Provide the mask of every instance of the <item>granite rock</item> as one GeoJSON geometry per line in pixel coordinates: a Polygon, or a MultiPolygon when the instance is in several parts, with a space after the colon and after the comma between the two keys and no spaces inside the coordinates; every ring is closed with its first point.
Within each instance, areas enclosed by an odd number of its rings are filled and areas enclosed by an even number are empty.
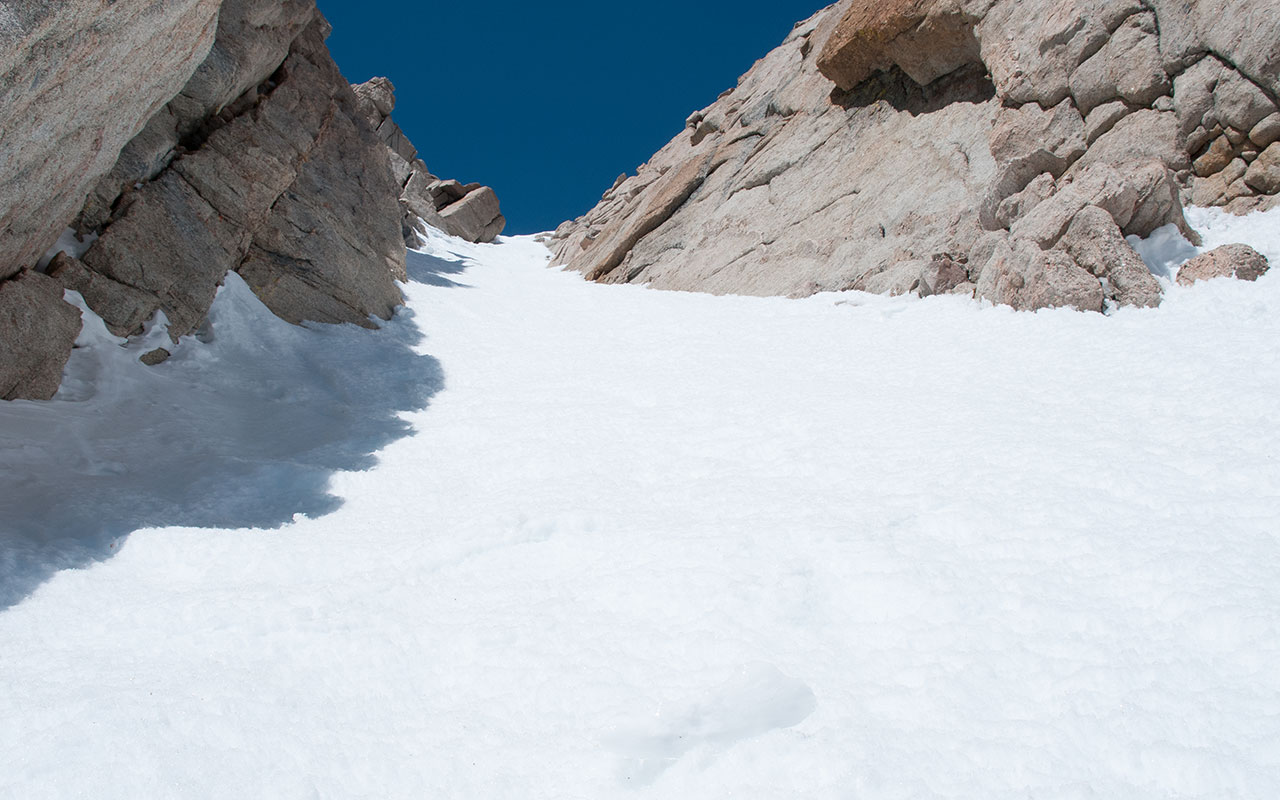
{"type": "Polygon", "coordinates": [[[1219,247],[1209,252],[1198,256],[1182,266],[1177,275],[1178,284],[1190,285],[1198,281],[1227,277],[1248,281],[1255,281],[1269,270],[1269,264],[1266,258],[1252,248],[1242,244],[1232,244],[1219,247]]]}
{"type": "Polygon", "coordinates": [[[220,0],[171,0],[162,3],[143,0],[27,0],[0,6],[0,123],[4,145],[0,150],[0,280],[36,264],[80,210],[90,189],[114,164],[121,150],[186,83],[203,61],[214,41],[220,0]]]}
{"type": "Polygon", "coordinates": [[[61,383],[62,372],[81,329],[80,311],[63,300],[63,289],[55,280],[34,271],[27,270],[0,282],[0,340],[5,346],[0,349],[0,400],[47,400],[53,397],[61,383]]]}
{"type": "Polygon", "coordinates": [[[393,175],[399,187],[402,234],[408,247],[417,247],[421,225],[427,225],[472,242],[492,242],[504,230],[506,222],[494,189],[476,184],[464,185],[455,180],[442,180],[433,175],[418,157],[416,148],[391,117],[396,102],[394,85],[387,78],[379,77],[352,87],[362,112],[386,147],[393,175]]]}

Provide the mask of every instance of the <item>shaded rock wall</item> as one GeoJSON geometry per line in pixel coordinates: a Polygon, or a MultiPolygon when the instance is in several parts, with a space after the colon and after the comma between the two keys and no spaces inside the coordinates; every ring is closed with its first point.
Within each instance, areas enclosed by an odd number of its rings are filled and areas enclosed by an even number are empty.
{"type": "Polygon", "coordinates": [[[89,189],[111,168],[124,145],[188,82],[213,45],[221,0],[174,0],[160,4],[146,0],[119,0],[113,3],[85,0],[26,0],[0,5],[0,123],[4,132],[0,156],[0,280],[34,265],[79,210],[89,189]]]}
{"type": "MultiPolygon", "coordinates": [[[[193,332],[202,322],[223,275],[236,269],[274,313],[290,321],[349,322],[367,325],[370,314],[387,319],[401,299],[394,279],[404,277],[404,251],[399,235],[394,184],[377,139],[358,111],[356,99],[323,45],[329,26],[311,7],[269,29],[275,56],[237,61],[219,83],[226,88],[206,92],[204,73],[196,73],[200,86],[176,99],[125,152],[116,168],[95,191],[75,227],[98,238],[79,259],[86,271],[116,284],[132,299],[124,316],[116,313],[124,303],[90,304],[117,334],[130,335],[157,310],[165,311],[173,337],[193,332]],[[247,82],[253,88],[228,102],[225,96],[247,82]],[[278,41],[296,34],[280,52],[278,41]]],[[[257,0],[224,7],[219,38],[234,40],[246,30],[259,30],[245,21],[256,8],[281,5],[257,0]]],[[[52,275],[65,278],[68,288],[81,290],[80,269],[66,273],[55,264],[52,275]]],[[[215,56],[232,48],[215,46],[215,56]]]]}
{"type": "MultiPolygon", "coordinates": [[[[323,43],[330,28],[311,0],[172,0],[168,2],[75,0],[0,6],[0,76],[0,130],[4,130],[0,220],[0,398],[48,399],[56,390],[79,327],[77,311],[61,299],[61,288],[76,290],[117,335],[131,335],[162,310],[174,340],[199,328],[227,271],[236,270],[271,310],[286,320],[371,325],[370,317],[389,318],[402,298],[395,281],[405,279],[404,200],[413,171],[395,162],[418,162],[412,146],[386,115],[372,119],[367,97],[357,95],[341,75],[323,43]],[[60,252],[41,260],[57,239],[60,252]],[[76,236],[60,235],[70,224],[76,236]]],[[[428,222],[472,239],[493,238],[502,228],[493,190],[468,186],[454,201],[432,206],[428,222]]]]}
{"type": "Polygon", "coordinates": [[[807,20],[709,107],[688,118],[686,130],[631,176],[622,176],[588,215],[560,227],[551,243],[558,260],[596,280],[728,293],[803,295],[823,290],[859,289],[884,293],[960,291],[1026,309],[1063,305],[1100,311],[1109,303],[1149,306],[1159,303],[1160,289],[1122,237],[1173,223],[1186,228],[1182,204],[1224,205],[1236,212],[1273,205],[1280,185],[1280,117],[1276,117],[1276,66],[1280,59],[1280,0],[1206,0],[1194,3],[1129,0],[845,0],[807,20]]]}

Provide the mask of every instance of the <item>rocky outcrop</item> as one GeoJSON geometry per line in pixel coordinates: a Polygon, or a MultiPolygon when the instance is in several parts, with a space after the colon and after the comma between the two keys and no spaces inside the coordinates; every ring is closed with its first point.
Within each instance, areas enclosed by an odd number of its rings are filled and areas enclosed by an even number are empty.
{"type": "Polygon", "coordinates": [[[393,174],[399,184],[403,234],[407,247],[417,246],[422,225],[427,225],[472,242],[492,242],[503,230],[507,221],[501,213],[497,194],[490,188],[476,183],[464,185],[455,180],[443,180],[433,175],[418,156],[417,150],[391,117],[395,104],[394,86],[387,78],[375,78],[353,88],[366,119],[386,146],[393,174]]]}
{"type": "Polygon", "coordinates": [[[967,292],[1024,310],[1064,305],[1088,310],[1159,304],[1161,288],[1125,239],[1173,223],[1189,235],[1183,204],[1224,205],[1235,212],[1274,205],[1280,183],[1280,124],[1275,69],[1280,60],[1278,0],[1179,2],[1114,0],[844,0],[804,22],[712,105],[688,118],[686,130],[631,176],[622,176],[589,214],[558,229],[550,243],[558,260],[596,280],[725,293],[804,295],[823,290],[857,289],[885,293],[967,292]]]}
{"type": "Polygon", "coordinates": [[[1198,281],[1209,280],[1222,277],[1233,278],[1246,281],[1256,281],[1269,270],[1269,264],[1266,258],[1249,246],[1238,244],[1219,247],[1190,260],[1179,270],[1177,278],[1179,284],[1191,285],[1198,281]]]}
{"type": "Polygon", "coordinates": [[[128,336],[157,310],[164,310],[175,338],[199,327],[226,272],[237,270],[272,311],[290,321],[349,322],[368,326],[370,315],[388,319],[401,298],[395,280],[404,278],[404,253],[396,221],[395,187],[376,136],[365,123],[355,97],[323,45],[329,26],[310,4],[234,0],[223,7],[217,44],[191,82],[123,153],[115,168],[95,189],[75,227],[98,237],[74,269],[56,268],[52,274],[66,277],[68,289],[84,286],[83,271],[98,280],[86,299],[115,331],[128,336]]]}
{"type": "Polygon", "coordinates": [[[166,103],[180,91],[207,56],[214,41],[220,0],[176,0],[160,3],[126,0],[110,3],[93,0],[39,0],[4,4],[0,11],[0,120],[4,133],[0,156],[0,280],[33,266],[81,208],[88,189],[112,167],[122,149],[166,103]]]}
{"type": "MultiPolygon", "coordinates": [[[[199,328],[226,273],[236,270],[274,313],[287,320],[371,325],[371,317],[388,319],[402,299],[396,281],[406,278],[402,200],[407,180],[387,152],[416,154],[386,113],[373,120],[368,93],[356,94],[342,76],[323,43],[330,28],[311,0],[174,0],[166,3],[73,1],[28,3],[0,13],[0,32],[6,46],[0,64],[0,127],[4,132],[4,182],[0,188],[0,288],[5,304],[0,321],[0,397],[42,399],[52,394],[80,326],[66,323],[79,312],[63,301],[60,289],[75,290],[117,335],[132,335],[161,310],[174,340],[199,328]],[[60,251],[40,259],[58,239],[60,251]]],[[[455,201],[431,209],[454,232],[497,235],[500,217],[492,190],[467,187],[455,201]]]]}
{"type": "Polygon", "coordinates": [[[176,0],[166,3],[128,2],[44,2],[8,3],[0,7],[0,183],[0,399],[46,399],[54,393],[80,327],[78,311],[63,301],[60,286],[32,269],[79,210],[89,189],[111,168],[121,149],[185,83],[206,57],[214,40],[219,0],[176,0]]]}

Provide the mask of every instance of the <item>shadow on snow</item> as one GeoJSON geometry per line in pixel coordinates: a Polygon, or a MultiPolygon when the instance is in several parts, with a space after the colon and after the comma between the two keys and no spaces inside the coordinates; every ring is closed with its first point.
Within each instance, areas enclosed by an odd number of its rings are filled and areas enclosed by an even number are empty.
{"type": "MultiPolygon", "coordinates": [[[[137,355],[156,345],[114,339],[92,317],[76,349],[57,400],[45,403],[17,402],[0,405],[0,610],[21,601],[58,570],[81,567],[112,556],[129,532],[149,527],[275,528],[303,515],[314,517],[334,512],[343,502],[328,491],[335,472],[369,469],[376,463],[375,452],[412,432],[402,413],[424,408],[445,383],[439,361],[414,351],[423,336],[407,307],[375,332],[348,325],[295,327],[271,315],[233,272],[214,304],[204,331],[183,341],[169,361],[152,369],[139,364],[137,355]]],[[[410,280],[440,286],[462,286],[443,276],[461,273],[464,263],[410,252],[410,280]]]]}
{"type": "Polygon", "coordinates": [[[414,251],[409,251],[406,265],[409,281],[445,288],[471,288],[465,284],[459,283],[448,277],[462,273],[468,265],[461,260],[453,260],[414,251]]]}

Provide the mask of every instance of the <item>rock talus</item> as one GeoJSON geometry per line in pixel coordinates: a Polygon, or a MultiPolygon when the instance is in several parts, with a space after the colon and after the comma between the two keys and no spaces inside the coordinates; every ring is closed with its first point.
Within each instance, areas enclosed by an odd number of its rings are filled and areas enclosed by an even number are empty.
{"type": "Polygon", "coordinates": [[[558,261],[596,280],[721,293],[803,295],[825,290],[934,294],[938,285],[1026,310],[1058,306],[1100,311],[1111,305],[1155,306],[1162,291],[1125,239],[1172,223],[1194,238],[1183,214],[1184,204],[1219,205],[1238,212],[1274,205],[1280,188],[1280,125],[1275,68],[1280,62],[1280,0],[1177,2],[1120,0],[845,0],[801,23],[716,102],[688,118],[686,130],[630,176],[623,176],[584,217],[560,226],[550,243],[558,261]]]}

